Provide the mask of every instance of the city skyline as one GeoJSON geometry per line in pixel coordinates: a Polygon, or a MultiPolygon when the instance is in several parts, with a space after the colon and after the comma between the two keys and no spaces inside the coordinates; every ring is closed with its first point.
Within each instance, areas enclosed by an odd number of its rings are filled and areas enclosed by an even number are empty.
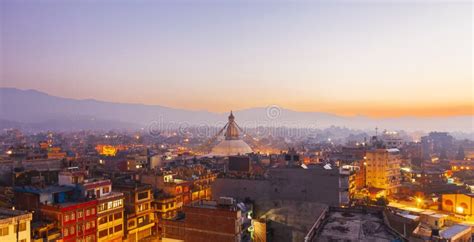
{"type": "Polygon", "coordinates": [[[94,99],[113,102],[150,104],[192,110],[205,110],[217,112],[275,105],[298,111],[335,113],[342,116],[365,115],[371,117],[430,116],[457,116],[474,114],[472,74],[472,3],[420,2],[386,2],[382,3],[338,1],[296,2],[258,2],[232,1],[220,3],[210,1],[190,2],[140,1],[135,4],[125,1],[118,2],[50,1],[2,1],[2,41],[0,86],[39,90],[57,96],[80,99],[94,99]]]}

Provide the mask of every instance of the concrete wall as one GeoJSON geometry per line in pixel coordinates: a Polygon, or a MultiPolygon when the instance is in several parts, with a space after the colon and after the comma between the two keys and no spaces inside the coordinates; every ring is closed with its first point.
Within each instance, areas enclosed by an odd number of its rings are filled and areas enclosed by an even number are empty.
{"type": "Polygon", "coordinates": [[[249,198],[256,201],[271,200],[286,200],[303,201],[324,203],[330,205],[339,205],[340,201],[339,180],[340,176],[338,170],[307,169],[291,168],[285,168],[281,169],[270,169],[269,178],[265,180],[256,180],[240,179],[220,178],[216,179],[212,186],[213,199],[217,199],[222,196],[229,196],[241,199],[249,198]]]}

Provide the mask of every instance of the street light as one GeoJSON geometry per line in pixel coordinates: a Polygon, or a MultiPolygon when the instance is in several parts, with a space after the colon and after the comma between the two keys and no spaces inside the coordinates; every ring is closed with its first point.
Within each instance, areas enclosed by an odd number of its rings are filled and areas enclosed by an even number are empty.
{"type": "Polygon", "coordinates": [[[421,198],[417,197],[416,199],[417,207],[420,207],[420,205],[423,200],[421,198]]]}

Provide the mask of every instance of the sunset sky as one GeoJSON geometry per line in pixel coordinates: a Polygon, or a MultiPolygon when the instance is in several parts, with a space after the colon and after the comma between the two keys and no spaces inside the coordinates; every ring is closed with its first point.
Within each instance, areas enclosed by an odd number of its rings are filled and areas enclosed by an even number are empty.
{"type": "Polygon", "coordinates": [[[322,111],[345,115],[366,115],[376,117],[474,115],[473,52],[473,4],[469,1],[454,3],[450,1],[337,1],[155,1],[113,0],[51,1],[47,0],[19,1],[1,0],[0,5],[1,16],[0,69],[0,86],[43,91],[53,95],[75,98],[91,98],[108,101],[153,104],[179,108],[223,112],[228,110],[277,105],[298,111],[322,111]]]}

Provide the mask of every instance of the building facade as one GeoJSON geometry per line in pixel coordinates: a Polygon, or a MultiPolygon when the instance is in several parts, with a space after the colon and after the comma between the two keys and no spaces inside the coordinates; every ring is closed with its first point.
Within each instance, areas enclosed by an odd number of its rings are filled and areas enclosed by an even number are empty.
{"type": "Polygon", "coordinates": [[[386,196],[396,193],[398,188],[400,185],[401,174],[400,173],[400,167],[401,161],[398,149],[375,149],[366,151],[365,162],[365,171],[366,185],[370,187],[382,189],[384,190],[386,196]]]}
{"type": "Polygon", "coordinates": [[[129,181],[114,184],[114,189],[116,189],[124,194],[124,203],[126,216],[125,217],[125,236],[127,240],[132,242],[141,241],[155,233],[154,229],[155,227],[155,219],[154,210],[152,206],[153,196],[151,185],[139,183],[135,181],[127,180],[129,181]]]}
{"type": "Polygon", "coordinates": [[[0,211],[0,241],[11,241],[26,242],[30,242],[31,240],[30,224],[32,219],[32,214],[30,213],[18,210],[5,209],[1,208],[0,211]]]}

